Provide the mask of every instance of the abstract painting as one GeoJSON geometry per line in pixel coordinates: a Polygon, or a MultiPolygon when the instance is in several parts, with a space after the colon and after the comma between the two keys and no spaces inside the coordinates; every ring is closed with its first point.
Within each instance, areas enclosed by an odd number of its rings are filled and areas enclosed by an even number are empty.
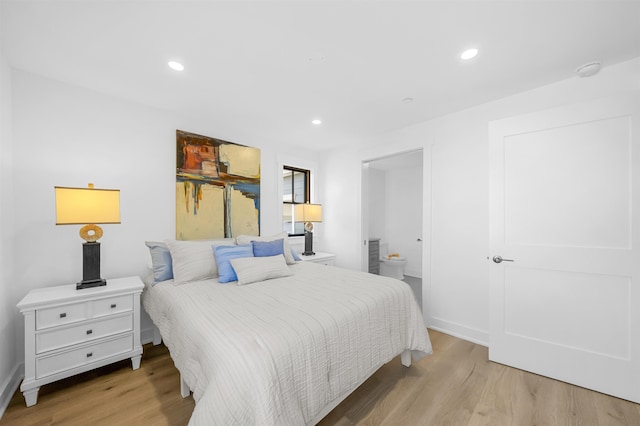
{"type": "Polygon", "coordinates": [[[218,139],[177,130],[176,135],[177,144],[176,195],[176,240],[193,240],[235,237],[239,235],[260,235],[260,149],[241,145],[218,139]]]}

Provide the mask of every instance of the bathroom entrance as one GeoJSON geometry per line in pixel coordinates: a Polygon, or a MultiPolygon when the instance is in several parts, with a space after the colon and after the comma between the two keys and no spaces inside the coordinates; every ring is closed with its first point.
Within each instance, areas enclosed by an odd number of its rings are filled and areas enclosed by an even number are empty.
{"type": "Polygon", "coordinates": [[[423,150],[415,150],[363,162],[362,173],[362,201],[363,245],[363,270],[381,273],[398,278],[404,276],[403,280],[411,285],[420,303],[422,299],[423,229],[423,150]],[[374,252],[377,244],[379,256],[371,255],[370,251],[374,252]],[[375,267],[376,257],[378,257],[378,268],[375,267]],[[370,240],[374,240],[374,244],[370,247],[370,240]]]}

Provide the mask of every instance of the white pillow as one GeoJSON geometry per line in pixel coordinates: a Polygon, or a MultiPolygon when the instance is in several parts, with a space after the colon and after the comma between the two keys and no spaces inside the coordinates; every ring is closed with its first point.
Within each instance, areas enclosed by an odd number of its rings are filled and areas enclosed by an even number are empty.
{"type": "Polygon", "coordinates": [[[238,278],[238,285],[243,285],[266,280],[294,275],[286,263],[282,254],[274,256],[258,257],[236,258],[230,260],[232,266],[235,271],[238,278]]]}
{"type": "Polygon", "coordinates": [[[190,282],[218,277],[218,272],[212,247],[218,245],[235,245],[234,239],[230,238],[225,239],[181,241],[179,240],[165,240],[171,254],[174,284],[178,285],[190,282]]]}
{"type": "Polygon", "coordinates": [[[284,256],[287,264],[293,264],[296,262],[292,255],[287,232],[283,232],[270,236],[261,236],[239,235],[236,239],[238,245],[248,244],[252,241],[259,241],[268,242],[276,240],[283,239],[284,256]]]}

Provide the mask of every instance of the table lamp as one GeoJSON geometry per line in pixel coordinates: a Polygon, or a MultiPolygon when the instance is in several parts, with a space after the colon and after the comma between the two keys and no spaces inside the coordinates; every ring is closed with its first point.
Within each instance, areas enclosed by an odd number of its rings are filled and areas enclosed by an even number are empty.
{"type": "Polygon", "coordinates": [[[84,240],[83,247],[83,278],[76,286],[77,290],[106,285],[106,280],[100,277],[100,245],[98,241],[103,235],[102,228],[96,224],[120,224],[120,208],[119,203],[120,191],[111,189],[97,189],[90,183],[87,188],[55,187],[56,207],[56,225],[84,225],[80,230],[80,237],[84,240]]]}
{"type": "Polygon", "coordinates": [[[294,204],[294,217],[296,222],[305,222],[305,251],[301,254],[307,256],[316,254],[312,250],[313,240],[313,222],[322,222],[322,206],[319,204],[314,204],[307,203],[303,204],[294,204]]]}

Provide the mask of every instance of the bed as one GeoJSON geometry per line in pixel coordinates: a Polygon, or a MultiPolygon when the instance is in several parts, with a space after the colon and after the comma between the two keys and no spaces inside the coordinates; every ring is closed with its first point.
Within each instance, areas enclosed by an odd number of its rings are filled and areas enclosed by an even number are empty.
{"type": "Polygon", "coordinates": [[[240,276],[241,266],[237,266],[238,282],[220,283],[221,277],[192,280],[179,286],[174,278],[147,284],[142,296],[143,305],[159,331],[181,376],[183,396],[192,390],[196,404],[189,425],[296,425],[315,424],[379,368],[400,354],[404,365],[431,353],[431,345],[421,313],[411,289],[406,283],[390,278],[308,262],[285,263],[284,257],[280,256],[286,268],[281,276],[239,285],[246,275],[240,276]]]}

